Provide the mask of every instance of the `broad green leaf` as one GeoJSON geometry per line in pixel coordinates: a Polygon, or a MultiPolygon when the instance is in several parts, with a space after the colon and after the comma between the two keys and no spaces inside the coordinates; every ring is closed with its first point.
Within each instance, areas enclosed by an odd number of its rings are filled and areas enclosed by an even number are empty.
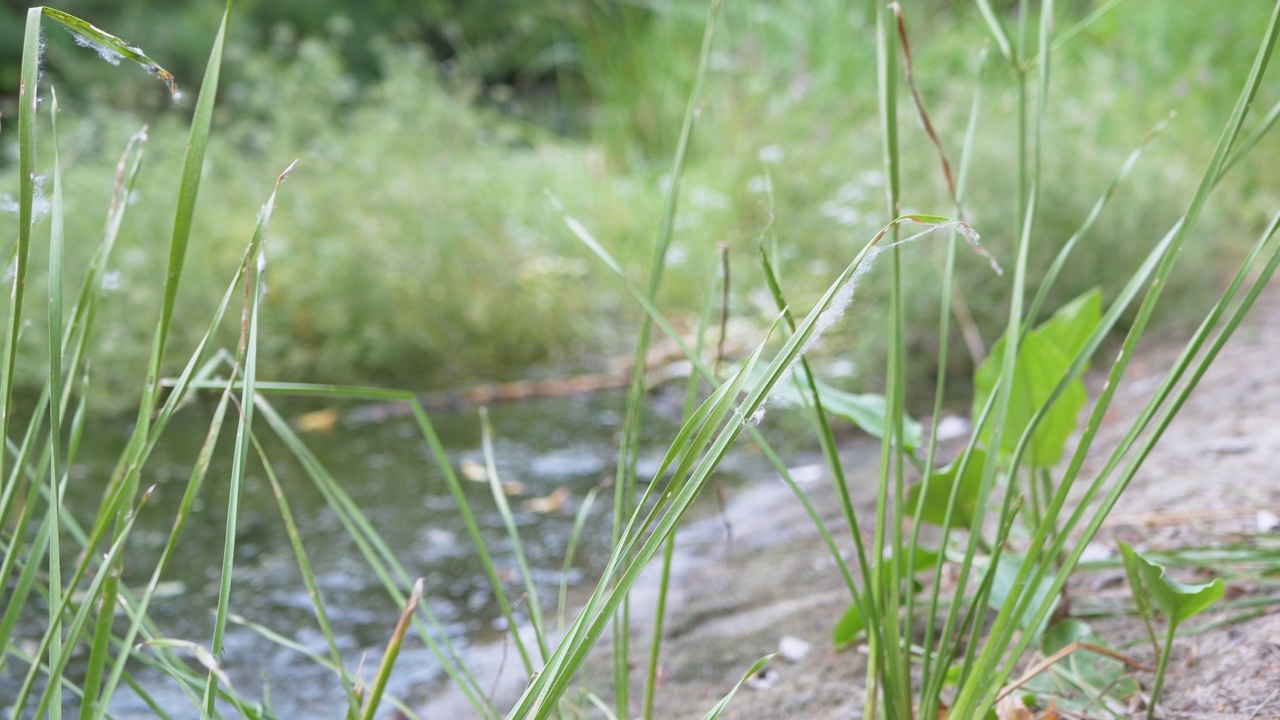
{"type": "MultiPolygon", "coordinates": [[[[837,389],[820,381],[814,381],[824,411],[849,421],[861,430],[878,439],[882,438],[885,425],[886,399],[882,394],[856,394],[837,389]]],[[[922,438],[921,423],[904,415],[903,434],[905,449],[912,450],[919,446],[922,438]]],[[[789,404],[803,404],[801,391],[795,383],[785,383],[775,391],[780,398],[789,404]]],[[[756,372],[749,382],[755,382],[763,372],[762,368],[756,372]]]]}
{"type": "MultiPolygon", "coordinates": [[[[883,433],[886,402],[884,395],[874,394],[855,394],[839,390],[818,381],[817,386],[820,400],[825,410],[850,422],[865,432],[879,439],[883,433]]],[[[922,433],[920,422],[904,415],[903,442],[906,449],[910,450],[919,446],[922,433]]]]}
{"type": "MultiPolygon", "coordinates": [[[[985,452],[975,448],[966,467],[963,478],[956,480],[960,469],[961,459],[955,461],[945,468],[932,474],[929,479],[921,516],[922,521],[940,526],[944,525],[952,489],[959,481],[960,487],[954,508],[955,514],[951,523],[953,527],[969,527],[977,502],[985,460],[985,452]]],[[[908,512],[914,512],[919,500],[921,489],[926,485],[922,482],[911,486],[908,494],[908,512]]]]}
{"type": "MultiPolygon", "coordinates": [[[[1025,558],[1019,555],[1003,554],[999,558],[987,603],[992,609],[999,610],[1007,604],[1017,603],[1031,588],[1021,589],[1014,598],[1014,584],[1025,558]]],[[[1034,589],[1034,599],[1027,607],[1025,615],[1017,619],[1018,627],[1027,630],[1029,619],[1044,602],[1052,591],[1053,579],[1052,575],[1042,575],[1042,579],[1034,589]]],[[[1038,635],[1043,631],[1049,615],[1035,630],[1033,635],[1038,635]]],[[[989,559],[974,562],[988,563],[989,559]]]]}
{"type": "MultiPolygon", "coordinates": [[[[1037,677],[1027,684],[1027,688],[1050,698],[1059,707],[1086,713],[1090,707],[1096,707],[1099,700],[1125,702],[1141,689],[1135,678],[1129,676],[1122,662],[1081,648],[1052,666],[1051,673],[1037,677]],[[1079,693],[1071,692],[1070,688],[1078,689],[1079,693]]],[[[1085,642],[1096,646],[1109,647],[1108,643],[1094,632],[1091,626],[1081,620],[1069,618],[1053,624],[1046,631],[1042,640],[1042,653],[1047,656],[1059,651],[1075,642],[1085,642]]]]}
{"type": "MultiPolygon", "coordinates": [[[[942,556],[940,552],[925,547],[917,546],[912,553],[913,557],[913,568],[914,572],[919,572],[932,569],[936,567],[940,561],[942,556]]],[[[905,559],[908,556],[904,554],[899,562],[900,573],[905,575],[907,569],[905,559]]]]}
{"type": "Polygon", "coordinates": [[[1039,326],[1035,331],[1057,348],[1059,352],[1069,359],[1073,358],[1083,347],[1100,322],[1102,311],[1102,298],[1100,289],[1095,289],[1076,298],[1062,307],[1047,321],[1039,326]]]}
{"type": "Polygon", "coordinates": [[[905,553],[900,557],[898,563],[898,577],[908,584],[909,592],[914,595],[920,593],[924,588],[923,583],[916,579],[914,575],[936,568],[942,557],[940,552],[923,547],[916,547],[913,552],[912,577],[907,578],[908,571],[905,553]]]}
{"type": "Polygon", "coordinates": [[[838,651],[851,645],[866,628],[865,618],[856,603],[851,603],[848,609],[839,621],[833,631],[833,644],[838,651]]]}
{"type": "MultiPolygon", "coordinates": [[[[1061,308],[1049,319],[1027,335],[1018,353],[1008,414],[1001,440],[1001,453],[1014,453],[1023,433],[1040,407],[1045,403],[1101,320],[1101,293],[1096,289],[1077,298],[1061,308]]],[[[1032,438],[1025,460],[1033,468],[1052,467],[1060,460],[1066,443],[1076,426],[1077,418],[1087,399],[1083,383],[1078,379],[1071,382],[1040,422],[1032,438]]],[[[975,373],[974,413],[976,418],[999,379],[1005,338],[1001,338],[975,373]]],[[[982,430],[982,438],[989,448],[992,431],[989,426],[982,430]]]]}
{"type": "Polygon", "coordinates": [[[1074,642],[1081,641],[1092,641],[1090,636],[1095,637],[1091,626],[1080,620],[1072,618],[1068,618],[1049,626],[1042,639],[1042,651],[1045,656],[1049,656],[1074,642]]]}
{"type": "Polygon", "coordinates": [[[1203,611],[1222,597],[1226,586],[1220,578],[1207,583],[1188,585],[1173,580],[1167,576],[1165,567],[1145,558],[1122,540],[1119,545],[1122,552],[1135,597],[1142,595],[1153,600],[1165,615],[1168,621],[1175,626],[1203,611]]]}

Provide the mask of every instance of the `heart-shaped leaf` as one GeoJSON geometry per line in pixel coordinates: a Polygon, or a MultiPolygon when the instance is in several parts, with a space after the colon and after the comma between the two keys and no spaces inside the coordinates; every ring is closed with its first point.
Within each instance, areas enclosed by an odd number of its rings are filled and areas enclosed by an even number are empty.
{"type": "Polygon", "coordinates": [[[1189,585],[1178,582],[1168,577],[1164,567],[1144,557],[1127,544],[1121,541],[1119,545],[1123,556],[1135,597],[1147,597],[1154,601],[1170,623],[1176,626],[1206,609],[1222,597],[1225,591],[1225,584],[1220,578],[1207,583],[1189,585]]]}
{"type": "MultiPolygon", "coordinates": [[[[848,421],[874,437],[880,438],[883,434],[886,409],[886,401],[884,395],[872,394],[855,394],[839,390],[823,383],[816,383],[818,394],[824,410],[848,421]]],[[[920,445],[922,432],[920,423],[905,415],[903,415],[903,445],[910,451],[920,445]]]]}
{"type": "MultiPolygon", "coordinates": [[[[879,439],[883,437],[887,404],[884,396],[877,394],[859,394],[843,391],[815,379],[815,386],[824,411],[848,421],[871,436],[879,439]]],[[[796,405],[805,403],[809,392],[805,383],[793,381],[778,384],[774,390],[775,398],[786,404],[796,405]]],[[[913,450],[920,445],[923,431],[919,422],[904,414],[903,419],[903,444],[906,449],[913,450]]],[[[753,383],[763,377],[764,368],[755,368],[748,379],[748,383],[753,383]]]]}
{"type": "MultiPolygon", "coordinates": [[[[1063,307],[1051,318],[1026,336],[1019,350],[1014,371],[1009,408],[999,448],[1003,455],[1014,452],[1022,435],[1039,409],[1048,402],[1054,389],[1070,369],[1072,361],[1100,321],[1101,301],[1097,291],[1092,291],[1063,307]]],[[[1076,427],[1077,418],[1087,399],[1083,383],[1078,378],[1069,383],[1037,426],[1024,460],[1032,468],[1052,467],[1060,461],[1066,443],[1076,427]]],[[[1006,338],[1001,338],[975,373],[974,414],[975,420],[999,381],[1006,338]]],[[[982,430],[981,440],[990,448],[992,434],[991,425],[982,430]]]]}
{"type": "MultiPolygon", "coordinates": [[[[1007,603],[1016,603],[1029,592],[1034,591],[1034,599],[1017,621],[1019,627],[1026,630],[1030,620],[1037,610],[1049,597],[1052,590],[1053,578],[1052,574],[1045,573],[1034,589],[1028,587],[1019,592],[1017,597],[1012,597],[1016,580],[1025,558],[1021,555],[1005,554],[1001,555],[997,564],[987,604],[993,609],[999,610],[1007,603]]],[[[1035,636],[1041,634],[1050,613],[1034,631],[1035,636]]]]}
{"type": "Polygon", "coordinates": [[[833,631],[833,643],[836,649],[840,650],[850,646],[866,628],[865,618],[856,603],[851,603],[848,609],[838,622],[833,631]]]}
{"type": "Polygon", "coordinates": [[[963,458],[958,459],[945,468],[930,475],[927,484],[922,481],[911,486],[908,493],[907,504],[908,512],[914,512],[920,500],[920,492],[924,490],[924,505],[921,511],[921,521],[942,526],[946,519],[948,505],[953,488],[958,482],[960,486],[957,494],[952,521],[952,527],[969,527],[977,501],[986,457],[984,451],[975,449],[964,469],[963,477],[958,478],[963,458]]]}
{"type": "Polygon", "coordinates": [[[1048,340],[1062,353],[1068,357],[1074,357],[1086,343],[1100,321],[1102,310],[1102,298],[1100,289],[1095,289],[1078,297],[1057,310],[1051,318],[1036,329],[1043,339],[1048,340]]]}
{"type": "MultiPolygon", "coordinates": [[[[1118,660],[1080,648],[1052,666],[1051,674],[1035,678],[1027,687],[1052,698],[1059,707],[1085,712],[1101,699],[1109,705],[1121,706],[1141,689],[1136,680],[1129,676],[1124,664],[1118,660]],[[1065,692],[1072,686],[1080,692],[1065,692]]],[[[1048,657],[1077,641],[1100,647],[1109,647],[1108,643],[1094,631],[1090,625],[1078,619],[1068,618],[1050,625],[1042,639],[1042,652],[1048,657]]]]}

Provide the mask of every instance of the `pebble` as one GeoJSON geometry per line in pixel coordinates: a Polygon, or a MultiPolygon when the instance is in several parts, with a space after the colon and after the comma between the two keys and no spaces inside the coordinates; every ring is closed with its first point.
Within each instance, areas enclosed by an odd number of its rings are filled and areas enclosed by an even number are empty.
{"type": "Polygon", "coordinates": [[[780,639],[778,651],[782,658],[793,663],[798,663],[803,661],[808,655],[811,649],[812,645],[808,642],[793,636],[785,636],[780,639]]]}
{"type": "Polygon", "coordinates": [[[1252,452],[1256,447],[1256,443],[1246,438],[1232,437],[1228,437],[1215,440],[1208,443],[1205,449],[1206,453],[1220,455],[1233,455],[1246,454],[1252,452]]]}
{"type": "Polygon", "coordinates": [[[1280,516],[1268,510],[1259,510],[1256,516],[1256,522],[1257,530],[1262,533],[1270,533],[1280,529],[1280,516]]]}
{"type": "Polygon", "coordinates": [[[968,419],[960,416],[951,415],[945,417],[940,420],[936,433],[938,442],[947,442],[953,440],[957,440],[968,437],[972,429],[972,424],[968,419]]]}

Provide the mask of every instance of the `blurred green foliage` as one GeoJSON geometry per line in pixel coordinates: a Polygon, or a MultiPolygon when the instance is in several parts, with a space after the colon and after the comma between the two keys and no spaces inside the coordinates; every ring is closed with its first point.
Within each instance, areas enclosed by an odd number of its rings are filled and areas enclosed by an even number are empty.
{"type": "MultiPolygon", "coordinates": [[[[424,388],[524,375],[535,365],[599,367],[598,355],[624,350],[636,308],[568,233],[545,196],[550,191],[641,280],[658,223],[670,152],[686,101],[706,8],[702,0],[365,4],[296,1],[239,3],[205,179],[175,340],[192,342],[252,230],[254,214],[279,170],[298,157],[273,222],[262,364],[271,377],[386,382],[424,388]]],[[[731,248],[735,317],[772,317],[772,301],[762,296],[756,246],[777,240],[787,300],[803,308],[885,221],[868,1],[840,0],[782,3],[757,0],[726,3],[685,179],[662,307],[694,314],[721,241],[731,248]]],[[[1225,9],[1213,0],[1123,4],[1057,52],[1043,163],[1053,181],[1044,188],[1031,266],[1042,269],[1081,222],[1129,153],[1171,109],[1181,115],[1146,154],[1068,267],[1047,310],[1095,286],[1110,293],[1181,213],[1244,73],[1266,8],[1252,3],[1225,9]]],[[[147,117],[152,139],[142,185],[121,239],[118,298],[104,307],[118,331],[105,338],[95,374],[110,387],[136,383],[153,321],[180,156],[185,106],[170,107],[160,83],[107,66],[90,53],[50,36],[45,65],[65,101],[62,126],[71,237],[96,237],[122,143],[147,117]]],[[[931,2],[906,8],[921,93],[955,165],[977,77],[984,32],[971,4],[931,2]]],[[[1280,200],[1280,170],[1256,158],[1240,168],[1220,193],[1174,281],[1168,319],[1202,298],[1280,200]]],[[[1009,264],[1016,229],[1015,90],[1007,72],[986,72],[966,213],[990,250],[1009,264]]],[[[215,23],[209,3],[134,3],[72,2],[67,8],[140,45],[194,90],[215,23]]],[[[874,389],[885,343],[877,306],[888,279],[875,270],[861,283],[855,319],[827,335],[817,351],[853,361],[846,385],[874,389]]],[[[923,388],[931,372],[943,237],[906,248],[909,314],[923,330],[907,338],[923,388]]],[[[960,288],[986,344],[998,337],[1010,288],[978,256],[961,252],[960,288]]],[[[903,140],[909,210],[952,214],[933,147],[906,121],[903,140]]],[[[954,342],[950,361],[959,380],[973,375],[963,343],[954,342]]],[[[1098,4],[1082,0],[1059,9],[1064,30],[1098,4]]],[[[13,6],[0,20],[0,38],[18,31],[13,6]]],[[[1257,101],[1264,110],[1280,98],[1272,80],[1257,101]]],[[[10,157],[8,132],[0,135],[0,166],[10,157]]],[[[0,191],[12,193],[13,177],[4,175],[0,191]]]]}

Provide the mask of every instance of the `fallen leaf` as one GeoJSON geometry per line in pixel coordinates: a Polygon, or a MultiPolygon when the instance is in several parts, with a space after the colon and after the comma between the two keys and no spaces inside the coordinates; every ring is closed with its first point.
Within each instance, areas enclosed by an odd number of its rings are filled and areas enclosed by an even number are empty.
{"type": "Polygon", "coordinates": [[[559,486],[552,493],[544,497],[530,498],[522,503],[523,508],[534,513],[547,514],[559,511],[570,496],[570,490],[565,486],[559,486]]]}
{"type": "Polygon", "coordinates": [[[301,432],[312,433],[321,432],[326,433],[331,432],[335,427],[339,418],[338,409],[330,407],[325,409],[304,414],[297,419],[296,424],[301,432]]]}
{"type": "Polygon", "coordinates": [[[1006,697],[997,703],[996,711],[999,720],[1035,720],[1035,716],[1019,695],[1015,693],[1006,697]]]}
{"type": "Polygon", "coordinates": [[[467,479],[473,482],[487,482],[488,478],[487,470],[483,464],[472,460],[462,460],[459,465],[459,469],[462,475],[467,479]]]}

